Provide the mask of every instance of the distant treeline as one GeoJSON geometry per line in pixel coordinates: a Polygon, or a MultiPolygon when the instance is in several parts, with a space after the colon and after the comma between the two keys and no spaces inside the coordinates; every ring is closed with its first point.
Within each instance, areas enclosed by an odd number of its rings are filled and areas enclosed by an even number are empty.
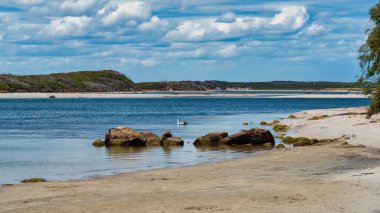
{"type": "Polygon", "coordinates": [[[336,89],[356,89],[360,88],[360,84],[356,82],[306,82],[284,81],[260,82],[236,82],[214,81],[181,81],[177,82],[145,82],[137,84],[137,88],[140,90],[173,91],[195,91],[218,90],[240,90],[238,89],[247,90],[313,90],[336,89]]]}
{"type": "Polygon", "coordinates": [[[62,73],[43,75],[33,75],[21,76],[6,74],[0,74],[0,92],[120,92],[143,91],[196,91],[219,90],[309,90],[342,89],[356,89],[360,88],[360,84],[356,82],[304,82],[284,81],[262,82],[236,82],[214,81],[190,81],[168,82],[151,82],[135,83],[123,74],[112,70],[103,70],[101,71],[85,71],[66,73],[62,73]]]}

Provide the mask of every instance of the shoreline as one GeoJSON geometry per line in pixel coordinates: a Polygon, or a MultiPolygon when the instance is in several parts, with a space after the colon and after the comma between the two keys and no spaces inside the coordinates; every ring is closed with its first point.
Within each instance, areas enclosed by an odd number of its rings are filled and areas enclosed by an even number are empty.
{"type": "MultiPolygon", "coordinates": [[[[228,92],[224,93],[207,93],[211,91],[200,92],[162,93],[131,93],[127,92],[125,93],[121,92],[119,93],[115,92],[111,93],[0,93],[0,99],[39,99],[48,98],[54,96],[54,98],[109,98],[167,98],[200,97],[206,97],[221,98],[226,97],[235,98],[233,97],[242,98],[253,98],[257,97],[264,98],[366,98],[366,96],[362,94],[330,94],[329,95],[330,91],[326,92],[326,94],[299,94],[273,93],[272,94],[272,90],[267,90],[271,92],[271,93],[245,93],[247,94],[241,93],[228,92]]],[[[299,91],[303,92],[307,93],[307,91],[299,91]]],[[[288,92],[292,92],[290,89],[288,92]]],[[[278,92],[284,92],[283,90],[278,92]]]]}
{"type": "Polygon", "coordinates": [[[346,140],[349,144],[334,143],[317,146],[298,147],[256,152],[254,157],[245,157],[223,161],[173,168],[156,169],[131,172],[109,176],[97,177],[91,179],[16,185],[0,187],[0,194],[8,194],[0,200],[0,208],[5,212],[39,212],[43,211],[68,212],[102,212],[106,211],[119,212],[126,210],[130,212],[179,212],[208,211],[249,212],[253,209],[257,212],[297,212],[306,208],[311,212],[331,211],[358,212],[378,212],[380,208],[378,204],[380,185],[380,133],[376,133],[380,125],[380,114],[369,120],[364,118],[365,107],[302,111],[294,114],[298,119],[284,119],[282,123],[291,126],[294,136],[299,136],[322,138],[339,138],[343,135],[348,136],[346,140]],[[311,117],[328,115],[328,117],[318,120],[310,120],[311,117]],[[368,148],[356,145],[364,143],[368,148]],[[353,134],[346,135],[347,131],[353,134]]]}

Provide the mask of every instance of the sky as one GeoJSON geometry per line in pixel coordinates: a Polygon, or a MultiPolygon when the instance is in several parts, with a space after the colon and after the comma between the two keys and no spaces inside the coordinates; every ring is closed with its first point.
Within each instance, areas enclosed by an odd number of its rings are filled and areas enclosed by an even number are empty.
{"type": "Polygon", "coordinates": [[[112,69],[123,73],[136,82],[149,81],[190,80],[257,81],[289,80],[298,81],[355,81],[360,73],[357,59],[359,46],[366,40],[366,30],[372,26],[368,16],[368,9],[377,3],[377,0],[296,0],[292,1],[274,0],[160,0],[139,1],[118,0],[0,0],[0,73],[8,73],[21,75],[34,74],[42,74],[83,70],[95,70],[112,69]]]}

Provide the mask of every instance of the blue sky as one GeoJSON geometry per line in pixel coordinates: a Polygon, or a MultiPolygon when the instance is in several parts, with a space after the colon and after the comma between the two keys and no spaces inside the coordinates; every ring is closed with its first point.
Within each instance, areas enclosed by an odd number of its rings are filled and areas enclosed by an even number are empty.
{"type": "Polygon", "coordinates": [[[372,26],[368,17],[368,9],[377,3],[377,0],[299,0],[291,1],[269,0],[161,0],[139,1],[114,0],[0,0],[0,72],[16,74],[39,74],[80,70],[91,70],[112,69],[117,70],[138,81],[191,80],[262,81],[281,80],[326,81],[354,81],[359,73],[357,58],[357,50],[366,38],[365,30],[372,26]]]}

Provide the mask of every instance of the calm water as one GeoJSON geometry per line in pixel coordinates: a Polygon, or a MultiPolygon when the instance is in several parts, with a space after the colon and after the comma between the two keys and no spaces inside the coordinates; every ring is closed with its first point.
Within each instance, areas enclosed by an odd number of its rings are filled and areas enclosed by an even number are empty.
{"type": "Polygon", "coordinates": [[[152,168],[172,167],[196,164],[245,156],[254,155],[256,151],[251,148],[243,150],[235,147],[220,149],[197,149],[192,144],[195,138],[208,132],[217,131],[226,131],[233,133],[247,127],[242,125],[243,122],[253,122],[251,128],[259,125],[260,120],[271,120],[284,117],[293,112],[310,109],[363,106],[369,103],[364,99],[277,99],[255,98],[164,98],[160,99],[0,99],[0,183],[15,183],[23,179],[35,177],[40,177],[50,180],[62,180],[91,177],[152,168]],[[166,130],[171,130],[175,136],[180,136],[187,142],[184,147],[176,147],[171,149],[155,148],[96,148],[91,145],[92,141],[98,138],[103,139],[106,131],[113,126],[127,126],[141,131],[148,130],[160,135],[166,130]],[[191,124],[180,128],[176,126],[177,115],[191,124]]]}

